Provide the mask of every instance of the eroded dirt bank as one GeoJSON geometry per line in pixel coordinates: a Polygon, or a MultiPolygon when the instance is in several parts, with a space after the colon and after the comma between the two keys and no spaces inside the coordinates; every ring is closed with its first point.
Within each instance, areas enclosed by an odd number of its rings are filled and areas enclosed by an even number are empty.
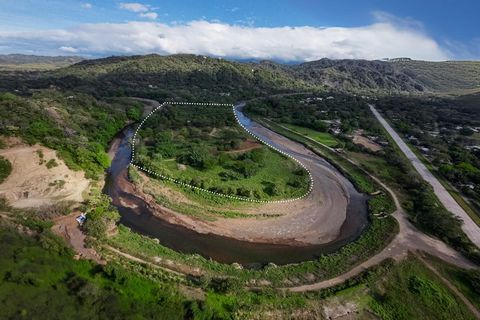
{"type": "Polygon", "coordinates": [[[32,146],[22,143],[19,139],[13,138],[7,139],[8,147],[4,149],[0,149],[0,155],[4,157],[10,161],[12,165],[12,172],[8,177],[0,186],[0,196],[6,198],[13,207],[23,208],[28,207],[38,207],[55,204],[61,201],[66,201],[79,202],[83,201],[82,193],[89,188],[89,182],[84,176],[84,172],[76,172],[69,169],[62,160],[57,157],[55,151],[37,144],[32,146]]]}

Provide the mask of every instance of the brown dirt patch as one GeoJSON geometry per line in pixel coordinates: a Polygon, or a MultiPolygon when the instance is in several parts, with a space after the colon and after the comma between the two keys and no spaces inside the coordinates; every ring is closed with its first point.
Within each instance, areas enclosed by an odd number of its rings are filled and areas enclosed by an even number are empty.
{"type": "Polygon", "coordinates": [[[0,185],[0,195],[6,198],[13,207],[38,207],[46,205],[51,205],[60,201],[72,201],[79,202],[83,201],[83,193],[89,186],[89,182],[84,176],[83,172],[75,172],[69,169],[62,160],[57,157],[54,150],[38,145],[29,146],[22,143],[17,139],[7,139],[8,149],[0,149],[0,155],[8,159],[12,165],[12,171],[8,178],[0,185]],[[46,163],[53,158],[58,165],[49,169],[46,167],[46,163]],[[43,152],[43,162],[41,159],[37,151],[43,152]]]}
{"type": "Polygon", "coordinates": [[[363,135],[363,130],[356,130],[352,139],[353,143],[361,145],[366,148],[374,152],[376,152],[382,150],[382,148],[380,145],[364,136],[363,135]]]}
{"type": "Polygon", "coordinates": [[[263,146],[260,142],[251,140],[245,140],[240,146],[240,147],[234,150],[229,151],[225,152],[231,154],[236,153],[240,153],[249,151],[260,148],[263,146]]]}

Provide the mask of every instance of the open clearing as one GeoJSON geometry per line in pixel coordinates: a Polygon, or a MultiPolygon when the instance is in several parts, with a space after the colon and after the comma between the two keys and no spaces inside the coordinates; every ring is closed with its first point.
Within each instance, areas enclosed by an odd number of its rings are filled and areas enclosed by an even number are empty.
{"type": "Polygon", "coordinates": [[[40,207],[46,205],[51,205],[63,201],[70,201],[79,202],[83,201],[82,193],[89,187],[89,182],[84,176],[84,172],[75,172],[69,169],[56,155],[55,151],[39,145],[38,144],[31,146],[24,144],[19,140],[10,138],[6,149],[0,149],[0,155],[9,160],[12,165],[12,172],[0,186],[0,196],[5,197],[11,206],[20,208],[29,207],[40,207]],[[46,166],[50,162],[50,169],[46,166]]]}
{"type": "Polygon", "coordinates": [[[329,133],[317,131],[312,129],[299,126],[295,125],[282,123],[281,126],[285,127],[312,139],[325,145],[331,147],[335,147],[339,142],[334,136],[329,133]]]}

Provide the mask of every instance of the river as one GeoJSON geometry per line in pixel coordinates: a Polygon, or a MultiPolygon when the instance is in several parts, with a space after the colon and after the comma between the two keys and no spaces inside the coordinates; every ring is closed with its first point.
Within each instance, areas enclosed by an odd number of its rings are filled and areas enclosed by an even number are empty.
{"type": "MultiPolygon", "coordinates": [[[[145,201],[136,195],[128,178],[128,165],[130,161],[131,151],[129,140],[133,134],[133,128],[129,126],[119,133],[112,144],[114,148],[114,155],[111,166],[108,170],[104,192],[109,195],[121,214],[121,223],[139,233],[159,239],[160,244],[183,253],[196,253],[223,263],[231,263],[235,262],[252,267],[266,264],[270,262],[280,265],[305,261],[318,258],[322,254],[334,252],[346,244],[357,239],[368,225],[367,196],[357,192],[351,183],[347,179],[346,183],[349,195],[349,201],[345,220],[336,239],[326,244],[314,245],[295,246],[249,242],[212,234],[205,234],[199,233],[185,227],[169,223],[153,214],[153,210],[145,201]],[[127,198],[129,203],[124,203],[127,198]]],[[[241,122],[252,131],[255,127],[267,130],[244,115],[238,108],[237,113],[241,122]]],[[[338,173],[335,168],[319,157],[309,155],[314,161],[322,161],[338,173]]],[[[275,143],[264,136],[260,137],[275,145],[275,143]]]]}

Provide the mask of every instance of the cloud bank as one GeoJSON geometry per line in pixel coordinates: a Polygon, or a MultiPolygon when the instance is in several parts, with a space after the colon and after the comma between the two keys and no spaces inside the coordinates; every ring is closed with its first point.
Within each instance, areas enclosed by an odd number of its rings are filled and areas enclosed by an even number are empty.
{"type": "MultiPolygon", "coordinates": [[[[156,53],[163,54],[188,53],[245,59],[271,59],[285,61],[310,61],[326,57],[330,58],[375,59],[398,57],[406,57],[425,60],[447,60],[450,54],[421,30],[386,20],[382,20],[367,26],[347,28],[343,27],[329,27],[323,28],[306,26],[298,27],[258,27],[237,25],[199,20],[184,24],[174,25],[152,22],[140,22],[83,24],[69,29],[39,30],[24,32],[0,32],[0,52],[20,52],[34,54],[59,54],[72,53],[89,56],[95,56],[156,53]]],[[[136,12],[141,12],[141,7],[135,7],[136,12]]]]}

